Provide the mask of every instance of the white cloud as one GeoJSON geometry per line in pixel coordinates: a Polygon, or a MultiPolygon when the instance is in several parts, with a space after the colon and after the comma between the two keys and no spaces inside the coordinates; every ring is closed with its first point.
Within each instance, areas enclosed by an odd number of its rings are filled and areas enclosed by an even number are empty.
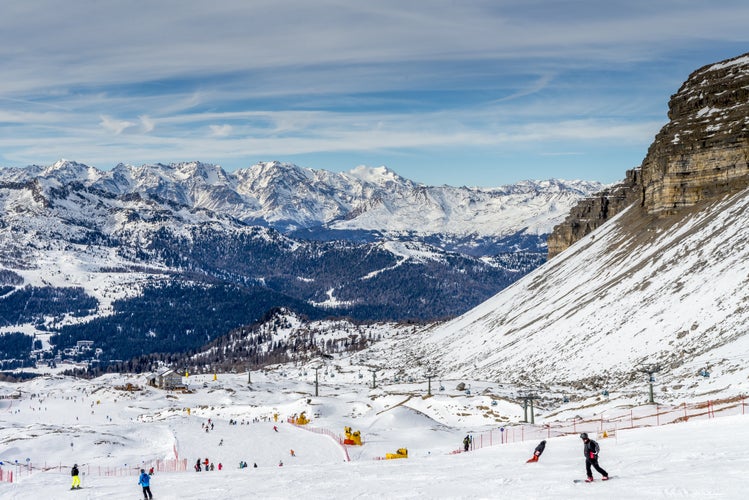
{"type": "Polygon", "coordinates": [[[117,135],[121,134],[125,130],[135,125],[134,123],[129,121],[123,120],[118,120],[106,115],[100,115],[100,126],[106,130],[117,135]]]}
{"type": "Polygon", "coordinates": [[[228,136],[232,133],[233,127],[227,124],[221,125],[209,125],[211,132],[211,136],[216,137],[224,137],[228,136]]]}
{"type": "Polygon", "coordinates": [[[141,124],[141,131],[144,133],[148,133],[154,130],[155,126],[155,122],[147,115],[141,115],[139,117],[141,124]]]}

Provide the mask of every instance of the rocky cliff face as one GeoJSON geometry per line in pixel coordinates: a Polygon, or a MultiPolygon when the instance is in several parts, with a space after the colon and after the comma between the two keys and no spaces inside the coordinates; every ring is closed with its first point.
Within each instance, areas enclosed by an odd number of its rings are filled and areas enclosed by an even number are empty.
{"type": "Polygon", "coordinates": [[[555,227],[548,240],[549,258],[553,257],[627,207],[633,205],[644,214],[655,216],[674,214],[701,201],[715,199],[749,186],[749,53],[741,56],[704,67],[692,73],[676,94],[670,98],[668,116],[670,120],[657,135],[640,167],[627,173],[626,180],[614,188],[582,201],[573,209],[563,223],[555,227]]]}
{"type": "Polygon", "coordinates": [[[570,246],[576,241],[593,231],[612,217],[639,200],[641,172],[638,168],[626,172],[626,177],[623,182],[593,196],[582,200],[575,206],[571,210],[564,222],[554,227],[553,232],[548,236],[547,245],[549,258],[553,257],[570,246]]]}

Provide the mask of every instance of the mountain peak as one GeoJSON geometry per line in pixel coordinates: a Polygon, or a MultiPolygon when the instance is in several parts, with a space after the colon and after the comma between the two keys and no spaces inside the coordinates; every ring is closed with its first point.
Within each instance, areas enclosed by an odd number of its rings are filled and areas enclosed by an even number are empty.
{"type": "Polygon", "coordinates": [[[64,184],[75,181],[86,182],[94,182],[101,176],[101,172],[94,167],[90,167],[84,164],[64,159],[59,160],[46,168],[39,174],[43,177],[53,178],[64,184]]]}
{"type": "Polygon", "coordinates": [[[397,173],[385,166],[371,167],[364,165],[360,165],[347,172],[347,174],[361,181],[384,187],[393,184],[407,184],[411,182],[397,174],[397,173]]]}

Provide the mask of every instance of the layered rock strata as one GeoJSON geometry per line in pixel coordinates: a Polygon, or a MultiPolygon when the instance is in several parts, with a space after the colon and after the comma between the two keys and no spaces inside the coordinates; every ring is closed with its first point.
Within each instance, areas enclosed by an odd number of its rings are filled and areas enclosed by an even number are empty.
{"type": "Polygon", "coordinates": [[[554,229],[548,240],[549,258],[553,257],[630,205],[648,215],[659,217],[676,213],[699,202],[718,198],[749,186],[749,53],[738,57],[703,67],[693,73],[669,101],[669,121],[657,135],[640,167],[628,172],[624,182],[591,198],[585,199],[572,209],[565,221],[554,229]]]}

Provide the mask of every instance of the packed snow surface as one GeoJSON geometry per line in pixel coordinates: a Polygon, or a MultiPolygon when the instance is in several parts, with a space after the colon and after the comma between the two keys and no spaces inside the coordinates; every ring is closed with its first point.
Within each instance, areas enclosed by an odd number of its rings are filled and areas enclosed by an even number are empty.
{"type": "MultiPolygon", "coordinates": [[[[147,386],[147,376],[109,375],[90,381],[54,376],[41,377],[21,384],[0,383],[0,395],[20,395],[19,399],[0,399],[0,453],[4,476],[14,472],[14,483],[0,482],[1,499],[142,499],[136,473],[159,460],[174,464],[177,458],[186,462],[187,471],[156,471],[150,482],[155,499],[338,498],[744,498],[749,467],[749,417],[743,415],[744,405],[734,406],[731,416],[696,417],[684,423],[614,430],[605,438],[595,422],[596,415],[619,411],[602,403],[577,402],[554,413],[537,412],[536,425],[517,426],[523,408],[499,396],[489,412],[487,394],[501,388],[474,381],[472,394],[456,390],[455,382],[433,381],[433,397],[426,397],[426,381],[371,387],[369,375],[360,378],[355,368],[320,373],[319,397],[314,395],[314,373],[302,367],[281,366],[272,371],[227,375],[192,375],[185,379],[193,393],[167,391],[147,386]],[[601,444],[600,463],[614,479],[581,485],[572,481],[586,477],[579,430],[587,430],[601,444]],[[326,429],[342,435],[344,425],[360,431],[365,445],[343,447],[330,436],[310,431],[326,429]],[[557,436],[545,427],[573,414],[580,419],[565,435],[557,436]],[[80,466],[83,489],[70,492],[70,468],[75,462],[80,466]],[[456,454],[468,432],[483,443],[482,448],[456,454]],[[540,438],[548,440],[539,463],[526,463],[540,438]],[[312,421],[306,426],[294,426],[284,420],[303,411],[312,421]],[[194,472],[195,460],[206,458],[221,470],[194,472]],[[400,448],[408,448],[408,459],[375,460],[400,448]],[[239,461],[247,461],[249,468],[239,469],[239,461]],[[494,442],[488,446],[488,432],[493,432],[494,442]]],[[[627,411],[643,412],[642,405],[627,411]]]]}

